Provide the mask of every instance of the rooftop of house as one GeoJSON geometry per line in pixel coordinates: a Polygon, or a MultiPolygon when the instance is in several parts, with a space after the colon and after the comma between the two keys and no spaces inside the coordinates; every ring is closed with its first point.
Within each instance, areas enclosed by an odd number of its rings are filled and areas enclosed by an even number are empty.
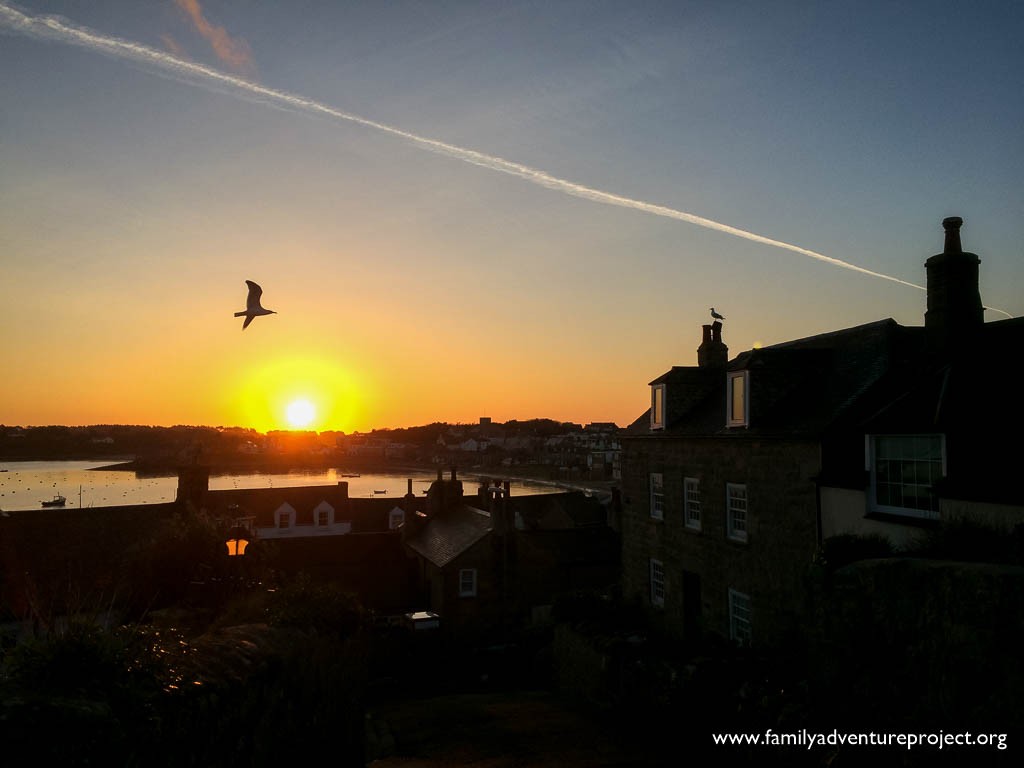
{"type": "Polygon", "coordinates": [[[415,552],[436,566],[443,568],[493,531],[493,521],[489,513],[466,504],[457,504],[448,507],[442,512],[432,517],[411,536],[407,540],[407,545],[415,552]]]}
{"type": "Polygon", "coordinates": [[[902,327],[890,318],[863,325],[743,352],[732,359],[724,369],[716,367],[675,367],[650,383],[666,385],[666,424],[662,430],[651,430],[648,410],[627,429],[627,434],[702,435],[730,436],[745,435],[798,437],[820,433],[888,370],[895,360],[902,359],[923,337],[923,329],[902,327]],[[750,424],[741,431],[726,425],[726,390],[728,373],[747,371],[750,375],[750,424]],[[682,398],[675,393],[676,388],[683,391],[682,398]]]}
{"type": "Polygon", "coordinates": [[[963,251],[960,245],[960,217],[944,219],[945,249],[927,261],[927,309],[924,327],[906,327],[887,319],[743,352],[726,362],[721,323],[704,327],[704,342],[698,350],[698,366],[673,368],[649,384],[664,387],[664,425],[651,427],[649,409],[626,429],[625,436],[818,437],[839,425],[846,427],[920,430],[924,426],[947,426],[969,430],[972,425],[1020,423],[1019,409],[1007,409],[1005,399],[999,398],[1008,358],[1024,343],[1024,318],[985,323],[978,288],[978,256],[963,251]],[[745,395],[749,418],[741,427],[727,425],[728,375],[746,371],[749,382],[745,395]]]}
{"type": "Polygon", "coordinates": [[[325,502],[335,510],[336,519],[345,519],[351,522],[353,531],[382,531],[388,528],[388,513],[396,504],[396,500],[349,498],[346,485],[321,485],[317,486],[297,486],[276,488],[232,489],[205,492],[203,499],[203,507],[217,518],[253,518],[257,527],[275,527],[277,523],[274,516],[277,511],[286,504],[295,510],[295,525],[314,525],[315,509],[325,502]]]}

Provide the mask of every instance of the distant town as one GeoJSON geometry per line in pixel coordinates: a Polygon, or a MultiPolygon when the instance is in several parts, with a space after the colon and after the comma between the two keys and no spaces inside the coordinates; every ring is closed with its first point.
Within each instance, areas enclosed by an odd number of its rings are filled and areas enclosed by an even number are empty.
{"type": "Polygon", "coordinates": [[[0,426],[0,459],[17,460],[107,459],[128,469],[174,472],[183,461],[192,461],[198,452],[206,464],[216,469],[313,467],[334,466],[357,469],[455,467],[557,481],[612,481],[619,478],[619,426],[609,422],[578,424],[541,418],[500,423],[484,417],[471,424],[432,423],[427,425],[360,432],[279,430],[265,433],[240,427],[103,425],[83,426],[0,426]]]}

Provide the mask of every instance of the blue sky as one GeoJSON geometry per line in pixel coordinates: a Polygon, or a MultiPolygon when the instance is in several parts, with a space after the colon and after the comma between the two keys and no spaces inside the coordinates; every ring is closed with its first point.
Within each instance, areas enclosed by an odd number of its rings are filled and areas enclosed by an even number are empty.
{"type": "Polygon", "coordinates": [[[981,255],[982,301],[1016,316],[1024,312],[1024,97],[1024,10],[1016,3],[872,2],[390,2],[0,2],[0,323],[16,374],[0,384],[0,423],[243,423],[269,429],[285,401],[301,395],[317,401],[324,428],[363,429],[429,422],[542,417],[626,423],[646,408],[646,383],[674,365],[691,365],[712,304],[727,317],[724,334],[730,353],[889,317],[909,326],[922,324],[926,296],[914,288],[683,221],[588,200],[435,152],[372,126],[320,115],[193,77],[14,30],[3,8],[128,41],[420,137],[511,161],[588,188],[692,214],[923,286],[925,258],[942,249],[942,217],[961,215],[964,248],[981,255]],[[258,319],[242,335],[231,314],[244,306],[244,279],[259,281],[276,316],[258,319]]]}

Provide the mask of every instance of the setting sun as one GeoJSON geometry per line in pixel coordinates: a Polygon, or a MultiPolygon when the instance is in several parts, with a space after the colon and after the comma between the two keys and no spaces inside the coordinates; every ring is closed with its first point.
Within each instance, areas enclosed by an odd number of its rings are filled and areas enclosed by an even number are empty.
{"type": "Polygon", "coordinates": [[[228,414],[224,420],[262,431],[298,429],[321,431],[351,431],[365,419],[366,393],[372,391],[372,387],[357,370],[338,362],[344,355],[340,353],[296,351],[285,355],[272,355],[240,364],[235,377],[224,382],[222,397],[228,414]]]}
{"type": "Polygon", "coordinates": [[[293,401],[287,406],[286,413],[286,417],[290,426],[294,428],[306,428],[314,421],[316,414],[316,410],[313,404],[309,400],[302,399],[293,401]]]}

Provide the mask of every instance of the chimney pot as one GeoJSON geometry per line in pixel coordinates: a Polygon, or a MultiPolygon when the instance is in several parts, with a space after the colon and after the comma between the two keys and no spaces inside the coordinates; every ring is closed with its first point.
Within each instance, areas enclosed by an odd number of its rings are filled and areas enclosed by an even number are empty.
{"type": "Polygon", "coordinates": [[[942,222],[945,232],[945,238],[944,253],[950,254],[961,253],[962,249],[959,230],[963,223],[962,217],[947,217],[942,222]]]}
{"type": "Polygon", "coordinates": [[[718,320],[711,324],[702,326],[703,332],[702,342],[697,351],[698,367],[725,367],[728,360],[728,347],[723,343],[721,335],[722,325],[718,320]]]}

